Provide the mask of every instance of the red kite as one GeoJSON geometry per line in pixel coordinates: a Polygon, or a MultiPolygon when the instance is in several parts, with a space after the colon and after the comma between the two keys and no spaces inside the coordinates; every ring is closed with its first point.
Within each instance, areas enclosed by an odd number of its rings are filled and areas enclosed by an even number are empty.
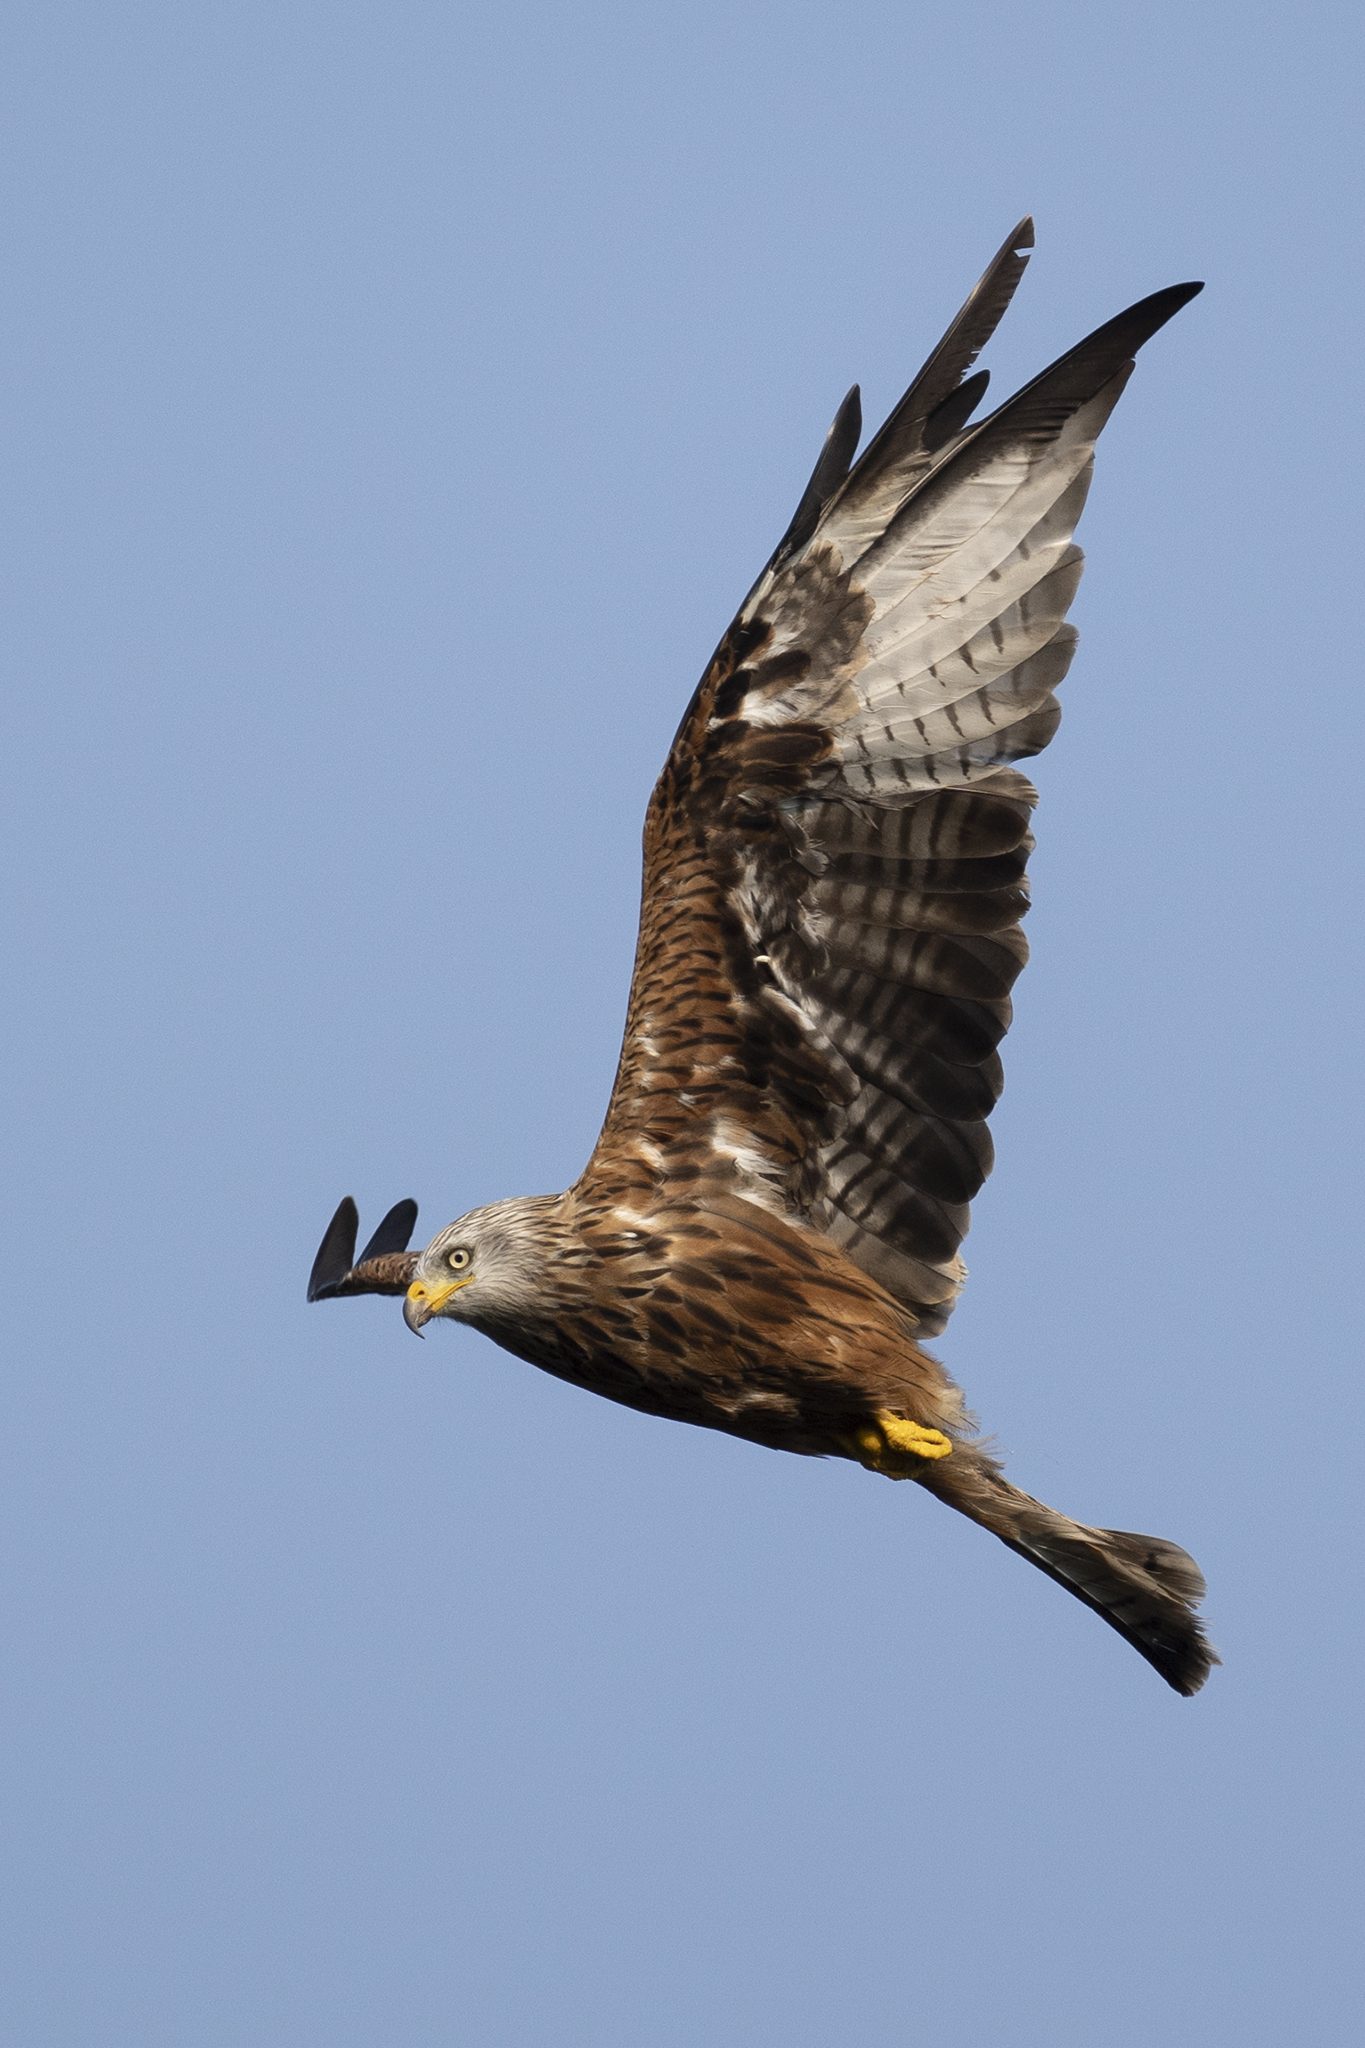
{"type": "Polygon", "coordinates": [[[309,1299],[371,1291],[401,1294],[413,1330],[438,1317],[469,1323],[549,1372],[648,1413],[713,1427],[778,1450],[851,1459],[892,1478],[909,1478],[1001,1539],[1099,1613],[1182,1694],[1197,1691],[1215,1660],[1194,1611],[1204,1583],[1191,1557],[1168,1541],[1079,1524],[1015,1488],[977,1437],[957,1386],[922,1344],[943,1328],[965,1275],[958,1248],[992,1156],[986,1121],[1002,1087],[999,1051],[1020,966],[1034,788],[1014,764],[1048,744],[1077,635],[1065,621],[1083,559],[1072,538],[1090,484],[1095,444],[1145,342],[1201,289],[1193,283],[1162,290],[1106,323],[984,420],[968,424],[988,379],[971,368],[1009,302],[1033,244],[1029,221],[1009,238],[890,418],[855,462],[861,420],[856,387],[840,408],[796,514],[694,691],[647,812],[640,931],[623,1050],[602,1133],[581,1178],[563,1194],[507,1200],[465,1215],[411,1255],[415,1204],[398,1204],[355,1262],[355,1204],[341,1204],[314,1266],[309,1299]]]}

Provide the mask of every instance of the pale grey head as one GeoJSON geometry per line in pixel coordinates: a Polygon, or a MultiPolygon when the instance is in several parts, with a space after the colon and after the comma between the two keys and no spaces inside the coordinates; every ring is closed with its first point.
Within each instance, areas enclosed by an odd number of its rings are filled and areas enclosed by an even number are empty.
{"type": "Polygon", "coordinates": [[[443,1229],[420,1255],[404,1303],[404,1320],[419,1335],[424,1324],[437,1317],[465,1322],[484,1329],[526,1324],[535,1318],[537,1307],[547,1294],[547,1271],[558,1250],[555,1214],[563,1198],[536,1196],[509,1199],[470,1211],[443,1229]]]}

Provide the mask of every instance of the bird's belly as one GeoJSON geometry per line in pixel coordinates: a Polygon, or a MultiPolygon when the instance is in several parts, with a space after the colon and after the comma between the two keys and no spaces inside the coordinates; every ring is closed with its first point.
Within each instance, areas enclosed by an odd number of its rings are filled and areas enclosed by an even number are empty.
{"type": "Polygon", "coordinates": [[[868,1409],[859,1389],[843,1383],[786,1350],[769,1357],[737,1357],[731,1345],[695,1343],[683,1350],[640,1340],[584,1348],[559,1342],[547,1344],[499,1339],[504,1347],[557,1378],[645,1414],[723,1431],[772,1448],[814,1456],[841,1452],[868,1409]]]}

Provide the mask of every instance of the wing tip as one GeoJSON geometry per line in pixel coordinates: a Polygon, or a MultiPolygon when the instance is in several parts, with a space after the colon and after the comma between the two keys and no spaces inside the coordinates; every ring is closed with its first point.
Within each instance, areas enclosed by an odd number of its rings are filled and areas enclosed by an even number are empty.
{"type": "Polygon", "coordinates": [[[309,1277],[306,1298],[310,1303],[329,1297],[353,1266],[359,1219],[357,1205],[349,1194],[339,1204],[322,1238],[309,1277]]]}
{"type": "Polygon", "coordinates": [[[1200,294],[1205,288],[1205,280],[1190,280],[1169,286],[1151,295],[1150,299],[1143,303],[1154,304],[1165,301],[1170,304],[1172,312],[1178,311],[1200,294]]]}
{"type": "Polygon", "coordinates": [[[861,387],[855,382],[842,399],[824,440],[817,462],[790,522],[765,568],[764,574],[798,551],[815,531],[828,502],[847,477],[862,433],[861,387]]]}
{"type": "Polygon", "coordinates": [[[372,1258],[405,1251],[411,1239],[418,1214],[418,1203],[411,1198],[405,1198],[393,1206],[381,1220],[354,1264],[361,1265],[372,1258]]]}
{"type": "Polygon", "coordinates": [[[1096,332],[1092,339],[1102,336],[1109,330],[1127,329],[1132,350],[1140,348],[1180,311],[1204,290],[1204,281],[1185,282],[1165,287],[1143,298],[1096,332]]]}

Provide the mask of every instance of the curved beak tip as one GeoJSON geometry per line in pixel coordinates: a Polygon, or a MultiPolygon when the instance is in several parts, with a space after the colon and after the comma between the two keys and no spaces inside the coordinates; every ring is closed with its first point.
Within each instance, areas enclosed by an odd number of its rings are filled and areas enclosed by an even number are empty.
{"type": "Polygon", "coordinates": [[[412,1283],[407,1290],[403,1313],[409,1329],[420,1335],[425,1324],[443,1312],[451,1296],[457,1292],[460,1283],[432,1284],[418,1280],[412,1283]]]}

